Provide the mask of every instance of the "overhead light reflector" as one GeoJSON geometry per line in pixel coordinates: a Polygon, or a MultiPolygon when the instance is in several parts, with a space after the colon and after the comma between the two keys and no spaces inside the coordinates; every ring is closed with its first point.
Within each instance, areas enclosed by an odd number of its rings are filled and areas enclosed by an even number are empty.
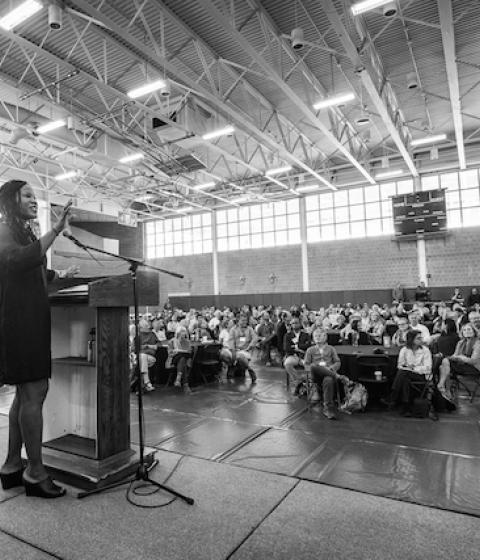
{"type": "Polygon", "coordinates": [[[153,82],[151,82],[140,87],[134,89],[128,92],[127,91],[127,96],[134,99],[140,97],[158,90],[164,88],[166,84],[164,80],[160,79],[153,82]]]}
{"type": "Polygon", "coordinates": [[[319,185],[315,184],[316,185],[307,185],[299,187],[296,190],[297,193],[303,193],[315,191],[319,189],[319,185]]]}
{"type": "Polygon", "coordinates": [[[127,163],[139,160],[144,158],[144,154],[140,153],[135,153],[128,155],[119,159],[119,162],[122,163],[127,163]]]}
{"type": "Polygon", "coordinates": [[[200,190],[213,187],[215,186],[215,182],[208,182],[206,183],[200,184],[193,186],[193,189],[196,190],[200,190]]]}
{"type": "Polygon", "coordinates": [[[389,3],[392,1],[390,0],[363,0],[352,5],[351,10],[353,15],[358,15],[363,13],[374,9],[389,3]]]}
{"type": "Polygon", "coordinates": [[[276,175],[288,172],[288,171],[292,170],[292,166],[287,165],[282,167],[274,168],[271,169],[266,171],[265,174],[267,177],[276,175]]]}
{"type": "Polygon", "coordinates": [[[412,146],[414,147],[443,141],[447,139],[447,135],[445,134],[439,134],[437,135],[433,135],[418,139],[412,140],[411,145],[412,146]]]}
{"type": "Polygon", "coordinates": [[[66,122],[63,120],[59,120],[55,121],[52,121],[40,126],[35,130],[39,134],[43,134],[54,130],[62,127],[66,125],[66,122]]]}
{"type": "Polygon", "coordinates": [[[202,139],[207,140],[215,139],[215,138],[227,135],[233,134],[234,130],[235,130],[233,126],[230,125],[223,128],[202,135],[202,139]]]}
{"type": "Polygon", "coordinates": [[[42,7],[42,3],[36,0],[27,0],[12,10],[0,19],[0,27],[6,30],[11,30],[26,20],[39,11],[42,7]]]}
{"type": "Polygon", "coordinates": [[[400,169],[395,169],[397,170],[391,170],[374,175],[376,179],[384,179],[399,176],[404,174],[404,171],[400,169]]]}
{"type": "Polygon", "coordinates": [[[348,93],[341,94],[324,99],[314,104],[313,107],[316,110],[318,110],[338,105],[351,101],[355,99],[355,94],[352,92],[346,92],[348,93]]]}
{"type": "Polygon", "coordinates": [[[55,178],[55,179],[60,181],[72,178],[78,175],[78,171],[73,171],[74,170],[71,171],[56,175],[55,178]]]}

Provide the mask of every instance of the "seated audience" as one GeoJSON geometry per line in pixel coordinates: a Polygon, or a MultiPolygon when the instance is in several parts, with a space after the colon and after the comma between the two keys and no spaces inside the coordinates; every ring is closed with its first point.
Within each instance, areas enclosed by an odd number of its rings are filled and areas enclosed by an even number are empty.
{"type": "Polygon", "coordinates": [[[218,338],[218,342],[223,345],[219,355],[220,361],[222,365],[221,373],[219,379],[219,381],[223,383],[228,374],[229,368],[233,365],[232,353],[229,346],[230,331],[234,326],[234,322],[230,319],[224,319],[221,323],[218,338]]]}
{"type": "Polygon", "coordinates": [[[368,330],[369,341],[373,344],[381,345],[383,342],[383,335],[385,328],[384,323],[379,313],[376,311],[371,313],[371,321],[368,330]]]}
{"type": "Polygon", "coordinates": [[[149,368],[153,366],[156,362],[156,353],[158,346],[158,340],[151,328],[150,322],[147,320],[142,318],[139,323],[140,355],[139,353],[140,363],[140,372],[143,384],[142,386],[145,391],[149,392],[155,390],[149,378],[149,368]]]}
{"type": "Polygon", "coordinates": [[[175,335],[171,340],[172,360],[172,364],[176,369],[177,373],[174,385],[176,387],[181,387],[183,384],[183,389],[186,394],[192,393],[189,384],[189,376],[192,363],[191,360],[192,349],[189,334],[186,327],[181,326],[177,330],[175,335]]]}
{"type": "Polygon", "coordinates": [[[454,293],[451,298],[452,304],[457,303],[463,306],[464,300],[464,298],[460,291],[461,290],[457,287],[454,288],[454,293]]]}
{"type": "Polygon", "coordinates": [[[416,290],[415,295],[415,299],[418,303],[418,301],[426,302],[431,300],[431,297],[430,292],[423,281],[421,281],[417,287],[416,290]]]}
{"type": "Polygon", "coordinates": [[[435,354],[442,358],[453,355],[459,340],[456,325],[454,320],[450,318],[446,318],[444,323],[443,330],[435,341],[432,349],[435,354]]]}
{"type": "Polygon", "coordinates": [[[261,361],[267,366],[271,366],[271,351],[274,341],[276,335],[275,330],[275,326],[272,321],[269,312],[264,311],[261,317],[260,322],[255,329],[257,337],[257,345],[261,353],[261,361]]]}
{"type": "Polygon", "coordinates": [[[327,418],[332,420],[336,419],[336,414],[334,402],[334,398],[336,386],[335,379],[346,379],[345,377],[338,374],[341,363],[335,348],[327,344],[327,334],[325,330],[318,329],[313,332],[313,339],[314,345],[308,348],[305,354],[304,363],[305,369],[310,372],[313,381],[318,387],[322,389],[323,397],[323,413],[327,418]]]}
{"type": "Polygon", "coordinates": [[[392,346],[402,347],[406,345],[407,339],[407,334],[409,330],[409,326],[408,321],[405,317],[400,317],[397,322],[398,330],[393,334],[392,339],[392,346]]]}
{"type": "Polygon", "coordinates": [[[290,324],[291,329],[285,334],[284,343],[284,351],[285,355],[284,366],[288,376],[290,384],[290,388],[294,395],[298,394],[298,387],[304,376],[294,368],[303,365],[303,358],[307,349],[311,346],[311,338],[308,332],[304,331],[301,326],[299,317],[292,317],[290,324]]]}
{"type": "Polygon", "coordinates": [[[411,329],[419,331],[422,335],[423,343],[428,345],[430,342],[430,332],[427,327],[419,322],[419,316],[417,312],[411,312],[408,316],[410,327],[411,329]]]}
{"type": "Polygon", "coordinates": [[[468,308],[472,308],[476,305],[480,305],[480,293],[478,293],[478,289],[475,287],[473,287],[467,299],[467,306],[468,308]]]}
{"type": "Polygon", "coordinates": [[[452,397],[450,390],[450,381],[452,375],[473,375],[478,376],[480,373],[480,340],[473,325],[468,323],[461,328],[461,338],[456,347],[453,355],[444,358],[440,366],[440,378],[437,386],[443,397],[451,401],[452,397]]]}
{"type": "Polygon", "coordinates": [[[392,389],[390,399],[386,402],[390,405],[401,404],[401,414],[405,416],[411,416],[410,405],[410,381],[424,381],[432,378],[432,357],[429,348],[423,344],[422,335],[420,331],[411,329],[407,334],[407,341],[405,346],[401,348],[398,359],[398,370],[392,385],[392,389]]]}
{"type": "Polygon", "coordinates": [[[252,384],[256,383],[257,377],[255,372],[250,365],[251,359],[251,353],[255,347],[256,343],[256,336],[252,327],[248,325],[248,320],[247,315],[243,314],[239,318],[238,325],[233,327],[230,332],[229,343],[230,349],[232,353],[232,360],[244,376],[246,371],[248,371],[251,378],[252,384]]]}

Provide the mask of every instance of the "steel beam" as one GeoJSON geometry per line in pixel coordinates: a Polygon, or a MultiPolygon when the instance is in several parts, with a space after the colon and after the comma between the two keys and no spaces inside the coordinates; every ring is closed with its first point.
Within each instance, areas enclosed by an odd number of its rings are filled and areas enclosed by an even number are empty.
{"type": "Polygon", "coordinates": [[[466,169],[466,161],[463,131],[463,123],[461,111],[461,104],[459,82],[455,46],[455,37],[453,15],[453,10],[451,0],[437,0],[439,14],[443,45],[449,89],[451,106],[453,118],[460,169],[466,169]]]}
{"type": "Polygon", "coordinates": [[[257,64],[299,110],[304,115],[306,119],[325,135],[329,142],[337,148],[360,172],[370,183],[375,184],[375,180],[361,164],[337,139],[312,110],[282,78],[278,73],[257,51],[253,45],[239,32],[231,25],[231,21],[209,0],[205,0],[202,4],[204,8],[209,14],[230,36],[257,64]]]}
{"type": "MultiPolygon", "coordinates": [[[[361,58],[358,51],[339,14],[336,9],[333,0],[323,0],[322,6],[330,22],[334,28],[345,50],[369,95],[376,110],[381,117],[386,128],[413,176],[418,177],[418,172],[412,157],[408,149],[404,138],[395,121],[399,119],[399,114],[397,109],[392,108],[391,104],[384,93],[382,96],[378,82],[380,78],[384,82],[383,68],[376,71],[377,77],[375,78],[375,70],[369,62],[361,58]]],[[[378,54],[375,51],[373,46],[367,37],[362,37],[367,40],[369,49],[379,62],[378,54]]],[[[390,88],[389,94],[393,97],[395,92],[390,88]]],[[[366,35],[365,29],[363,32],[366,35]]]]}

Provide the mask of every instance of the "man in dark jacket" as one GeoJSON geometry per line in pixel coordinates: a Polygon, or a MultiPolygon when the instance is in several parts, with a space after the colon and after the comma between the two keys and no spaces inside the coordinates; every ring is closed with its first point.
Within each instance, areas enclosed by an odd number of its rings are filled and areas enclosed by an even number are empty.
{"type": "Polygon", "coordinates": [[[303,371],[294,369],[299,366],[303,366],[303,357],[306,351],[311,345],[311,335],[302,329],[299,317],[292,317],[290,324],[291,330],[284,335],[284,349],[285,355],[284,366],[287,373],[291,390],[293,394],[298,394],[298,387],[304,376],[303,371]]]}

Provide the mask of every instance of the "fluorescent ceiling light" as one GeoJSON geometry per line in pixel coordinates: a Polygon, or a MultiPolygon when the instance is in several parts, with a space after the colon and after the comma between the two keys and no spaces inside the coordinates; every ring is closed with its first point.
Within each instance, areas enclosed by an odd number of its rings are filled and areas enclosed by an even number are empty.
{"type": "Polygon", "coordinates": [[[151,82],[127,92],[127,96],[134,99],[156,91],[165,87],[165,80],[160,79],[153,82],[151,82]]]}
{"type": "Polygon", "coordinates": [[[195,209],[191,206],[183,206],[181,207],[177,207],[175,210],[178,212],[190,212],[194,210],[195,209]]]}
{"type": "Polygon", "coordinates": [[[200,190],[213,187],[215,186],[215,182],[206,182],[208,183],[199,184],[192,187],[195,190],[200,190]]]}
{"type": "Polygon", "coordinates": [[[123,157],[120,159],[119,160],[120,163],[126,163],[136,161],[144,158],[144,154],[140,153],[134,153],[123,157]]]}
{"type": "Polygon", "coordinates": [[[71,171],[56,175],[54,178],[59,181],[69,179],[74,177],[78,175],[78,171],[75,171],[73,170],[71,171]]]}
{"type": "Polygon", "coordinates": [[[292,166],[287,165],[282,167],[274,168],[270,169],[265,172],[265,174],[267,177],[279,174],[285,173],[291,170],[292,166]]]}
{"type": "Polygon", "coordinates": [[[434,143],[443,141],[447,139],[447,135],[445,134],[437,134],[439,135],[434,135],[425,137],[423,138],[412,140],[411,145],[412,147],[419,146],[434,143]]]}
{"type": "Polygon", "coordinates": [[[319,185],[315,184],[316,185],[307,185],[299,187],[296,190],[297,193],[304,193],[314,191],[319,189],[319,185]]]}
{"type": "Polygon", "coordinates": [[[232,134],[235,130],[236,129],[232,126],[228,126],[221,129],[216,130],[202,135],[202,139],[207,140],[215,139],[215,138],[223,136],[232,134]]]}
{"type": "Polygon", "coordinates": [[[351,101],[356,98],[354,92],[346,92],[348,93],[341,94],[324,99],[314,104],[313,107],[316,110],[318,110],[342,104],[346,102],[351,101]]]}
{"type": "Polygon", "coordinates": [[[365,0],[358,2],[351,6],[351,10],[353,15],[358,15],[389,3],[392,0],[365,0]]]}
{"type": "Polygon", "coordinates": [[[43,7],[41,2],[34,0],[27,0],[21,4],[17,7],[12,10],[0,19],[0,27],[6,30],[10,30],[26,20],[30,17],[36,13],[43,7]]]}
{"type": "Polygon", "coordinates": [[[395,169],[397,170],[392,170],[380,173],[375,175],[376,180],[377,179],[382,179],[399,176],[404,174],[404,171],[400,169],[395,169]]]}
{"type": "Polygon", "coordinates": [[[135,197],[135,202],[148,202],[156,199],[156,196],[152,194],[147,194],[145,195],[140,196],[136,198],[135,197]]]}
{"type": "Polygon", "coordinates": [[[241,197],[233,198],[230,201],[230,202],[238,204],[240,204],[249,200],[249,196],[239,196],[241,197]]]}
{"type": "Polygon", "coordinates": [[[55,121],[52,121],[40,126],[35,131],[39,134],[43,134],[54,130],[58,128],[60,128],[66,125],[66,122],[63,120],[59,120],[55,121]]]}

